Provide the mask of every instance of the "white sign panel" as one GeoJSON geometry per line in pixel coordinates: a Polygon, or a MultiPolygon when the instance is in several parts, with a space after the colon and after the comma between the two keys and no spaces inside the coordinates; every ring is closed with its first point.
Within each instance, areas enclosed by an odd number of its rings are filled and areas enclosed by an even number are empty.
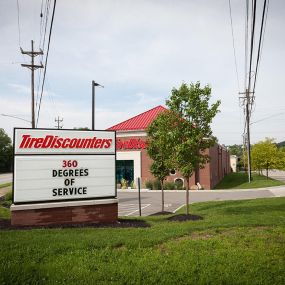
{"type": "Polygon", "coordinates": [[[50,202],[66,200],[79,200],[97,198],[116,197],[115,172],[115,132],[59,130],[15,129],[14,189],[14,204],[40,202],[50,202]],[[52,139],[44,139],[54,137],[61,138],[60,143],[53,142],[52,139]],[[71,141],[76,146],[76,141],[78,144],[78,149],[71,147],[71,141]],[[26,141],[28,137],[31,141],[26,141]],[[69,143],[69,147],[65,146],[69,143]]]}

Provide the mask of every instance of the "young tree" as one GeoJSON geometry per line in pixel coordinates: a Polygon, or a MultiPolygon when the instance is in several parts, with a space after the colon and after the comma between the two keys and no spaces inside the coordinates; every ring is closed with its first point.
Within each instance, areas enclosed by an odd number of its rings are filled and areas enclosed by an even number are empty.
{"type": "Polygon", "coordinates": [[[162,202],[162,213],[164,210],[164,180],[169,174],[170,169],[173,167],[172,158],[173,151],[172,146],[171,131],[171,127],[175,123],[176,119],[170,111],[166,111],[159,114],[155,120],[150,124],[147,130],[148,135],[147,150],[149,156],[153,161],[150,170],[153,175],[159,180],[161,184],[162,202]]]}
{"type": "MultiPolygon", "coordinates": [[[[208,84],[203,88],[198,81],[197,83],[185,84],[183,82],[179,89],[173,88],[172,93],[169,99],[166,103],[172,113],[176,114],[176,127],[172,129],[173,135],[172,134],[173,141],[171,142],[174,146],[173,149],[175,164],[182,174],[187,182],[186,190],[186,214],[189,214],[189,181],[194,171],[197,175],[199,168],[203,168],[210,158],[204,151],[215,144],[216,140],[212,135],[211,124],[213,119],[219,111],[220,100],[210,105],[211,89],[208,84]]],[[[195,174],[195,183],[198,183],[198,176],[195,174]]]]}
{"type": "Polygon", "coordinates": [[[272,138],[265,138],[265,140],[257,143],[253,145],[251,152],[252,168],[259,171],[260,173],[264,169],[266,169],[266,175],[268,179],[268,170],[271,169],[282,169],[282,158],[284,157],[281,152],[282,151],[278,151],[278,149],[272,138]]]}
{"type": "Polygon", "coordinates": [[[0,131],[0,172],[10,172],[12,168],[13,153],[13,149],[10,137],[5,133],[4,129],[1,128],[0,131]]]}

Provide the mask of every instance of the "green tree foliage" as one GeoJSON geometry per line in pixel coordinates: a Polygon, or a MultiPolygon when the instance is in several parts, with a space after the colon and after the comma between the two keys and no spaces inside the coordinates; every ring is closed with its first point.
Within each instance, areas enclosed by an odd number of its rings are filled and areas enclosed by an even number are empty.
{"type": "Polygon", "coordinates": [[[173,113],[177,114],[177,126],[173,129],[174,135],[172,136],[174,139],[176,162],[185,178],[189,180],[193,172],[197,166],[202,168],[209,160],[209,156],[204,151],[215,143],[216,139],[213,137],[210,124],[217,113],[220,101],[210,105],[209,101],[211,96],[211,88],[207,85],[202,89],[198,81],[197,83],[188,85],[184,83],[177,89],[173,88],[171,97],[166,102],[167,105],[173,113]]]}
{"type": "Polygon", "coordinates": [[[173,148],[172,153],[174,154],[173,159],[175,165],[180,171],[187,182],[186,189],[186,209],[188,215],[189,193],[189,181],[195,169],[203,168],[210,158],[204,151],[215,144],[216,140],[212,133],[211,124],[213,119],[219,111],[220,100],[210,105],[211,89],[208,84],[204,87],[201,87],[200,82],[188,84],[184,83],[177,89],[173,87],[171,96],[166,102],[166,103],[170,110],[175,116],[176,120],[175,127],[170,125],[169,128],[173,134],[171,135],[173,148]]]}
{"type": "Polygon", "coordinates": [[[172,156],[173,152],[172,147],[171,129],[171,125],[175,124],[176,119],[171,112],[165,111],[157,116],[157,117],[149,126],[147,130],[148,135],[147,150],[149,156],[153,161],[150,170],[153,175],[159,180],[161,184],[162,194],[162,211],[164,211],[164,180],[169,174],[169,172],[173,165],[172,156]]]}
{"type": "Polygon", "coordinates": [[[268,170],[271,169],[284,169],[285,165],[285,152],[281,149],[280,151],[277,147],[274,141],[274,139],[270,138],[265,138],[265,140],[257,143],[253,145],[251,152],[252,167],[254,170],[258,170],[260,172],[264,169],[266,169],[267,176],[268,178],[268,170]]]}
{"type": "Polygon", "coordinates": [[[0,172],[10,172],[12,169],[13,153],[13,149],[10,137],[5,133],[4,129],[1,128],[0,131],[0,172]]]}
{"type": "Polygon", "coordinates": [[[242,145],[239,145],[236,144],[228,146],[228,149],[231,155],[235,155],[239,157],[240,157],[244,154],[243,153],[242,145]]]}

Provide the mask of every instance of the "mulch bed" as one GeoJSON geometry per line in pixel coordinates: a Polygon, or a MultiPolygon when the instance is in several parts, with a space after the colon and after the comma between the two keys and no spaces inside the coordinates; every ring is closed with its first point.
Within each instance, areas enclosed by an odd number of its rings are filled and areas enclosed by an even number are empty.
{"type": "Polygon", "coordinates": [[[0,230],[21,230],[26,229],[24,230],[39,229],[61,228],[146,228],[151,226],[143,220],[131,219],[118,219],[118,223],[97,223],[75,224],[60,224],[56,225],[34,226],[12,226],[11,223],[10,219],[0,219],[0,230]]]}
{"type": "Polygon", "coordinates": [[[177,221],[181,222],[186,221],[190,221],[203,220],[203,217],[198,215],[193,215],[189,214],[189,215],[184,214],[180,214],[178,215],[172,216],[168,218],[167,219],[167,220],[172,221],[177,221]]]}
{"type": "Polygon", "coordinates": [[[162,212],[158,212],[150,215],[150,216],[154,216],[167,215],[173,215],[173,212],[170,212],[164,211],[162,212]]]}

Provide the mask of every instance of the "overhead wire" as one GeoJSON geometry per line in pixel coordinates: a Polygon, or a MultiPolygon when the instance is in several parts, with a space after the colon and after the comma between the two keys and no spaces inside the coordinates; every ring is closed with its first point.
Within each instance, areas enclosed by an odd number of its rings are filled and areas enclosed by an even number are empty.
{"type": "Polygon", "coordinates": [[[235,68],[237,80],[238,90],[240,90],[239,79],[238,69],[237,62],[236,53],[235,44],[234,35],[233,26],[232,15],[231,4],[231,0],[228,1],[229,5],[229,10],[231,26],[232,40],[233,46],[234,58],[235,64],[235,68]]]}
{"type": "Polygon", "coordinates": [[[50,27],[48,43],[46,55],[44,67],[43,78],[42,84],[41,93],[39,101],[38,111],[37,116],[36,126],[38,125],[39,115],[40,115],[41,105],[43,93],[44,86],[45,82],[46,74],[48,60],[49,52],[51,37],[53,25],[55,12],[56,4],[56,0],[54,0],[53,10],[52,15],[50,27]]]}
{"type": "Polygon", "coordinates": [[[257,75],[258,74],[258,70],[260,62],[261,54],[261,48],[262,48],[265,31],[265,27],[267,18],[268,9],[267,0],[264,0],[263,10],[262,14],[262,18],[261,23],[259,40],[258,49],[257,59],[255,72],[254,79],[253,92],[255,91],[257,75]],[[265,15],[266,13],[266,17],[265,15]]]}
{"type": "Polygon", "coordinates": [[[250,92],[251,83],[251,79],[252,63],[253,54],[254,40],[255,30],[256,12],[256,0],[253,0],[252,21],[251,37],[250,52],[249,70],[248,87],[248,91],[250,92]]]}
{"type": "Polygon", "coordinates": [[[19,0],[15,1],[17,2],[17,16],[18,32],[18,42],[20,48],[21,45],[21,36],[20,21],[20,11],[19,0]]]}
{"type": "MultiPolygon", "coordinates": [[[[261,22],[259,38],[257,56],[256,65],[254,75],[254,81],[252,90],[253,94],[254,95],[255,93],[256,84],[258,73],[258,68],[259,70],[261,56],[264,39],[265,30],[267,17],[268,9],[268,4],[267,0],[264,0],[262,15],[261,22]]],[[[253,95],[251,104],[250,115],[251,115],[253,111],[253,106],[256,107],[255,100],[254,101],[255,97],[253,95]]]]}
{"type": "MultiPolygon", "coordinates": [[[[46,34],[48,23],[49,14],[50,6],[50,0],[46,0],[46,2],[44,11],[44,19],[42,22],[42,20],[43,17],[41,17],[41,21],[40,25],[42,25],[42,29],[40,29],[40,49],[41,47],[44,52],[45,48],[45,44],[46,34]],[[44,28],[44,34],[42,34],[43,30],[44,28]]],[[[36,97],[36,110],[38,106],[39,95],[40,89],[40,85],[42,74],[42,69],[40,69],[38,76],[37,94],[36,97]]],[[[43,61],[43,55],[44,57],[43,53],[40,57],[40,60],[43,61]]],[[[42,6],[41,8],[41,14],[42,16],[42,6]]]]}

